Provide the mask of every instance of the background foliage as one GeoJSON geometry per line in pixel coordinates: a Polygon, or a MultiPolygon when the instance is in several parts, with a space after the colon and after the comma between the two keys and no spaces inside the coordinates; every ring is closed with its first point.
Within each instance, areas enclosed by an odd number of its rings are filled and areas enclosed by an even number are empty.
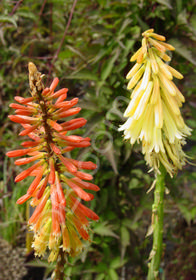
{"type": "MultiPolygon", "coordinates": [[[[151,237],[145,238],[151,219],[152,193],[146,194],[153,181],[153,174],[149,173],[137,144],[133,150],[129,143],[122,141],[122,135],[116,130],[124,122],[123,113],[127,105],[130,94],[126,89],[126,74],[132,65],[128,59],[140,45],[142,32],[149,28],[154,28],[156,33],[166,36],[167,40],[176,47],[176,52],[168,54],[173,57],[171,64],[184,75],[184,79],[177,84],[185,96],[186,102],[182,109],[187,124],[194,129],[185,150],[194,159],[196,152],[196,109],[195,49],[196,45],[196,5],[194,0],[149,0],[82,0],[78,1],[66,0],[13,1],[3,0],[0,3],[0,122],[0,159],[2,167],[0,174],[0,235],[14,246],[25,246],[25,205],[19,206],[14,203],[25,192],[28,182],[15,185],[13,179],[20,168],[13,165],[13,160],[5,157],[5,151],[18,147],[21,141],[18,135],[20,127],[8,121],[9,103],[13,102],[14,95],[27,96],[29,92],[27,69],[28,62],[33,61],[41,72],[46,74],[45,84],[48,85],[55,76],[59,77],[61,87],[69,87],[69,98],[79,96],[82,109],[80,116],[87,118],[88,122],[84,129],[77,130],[78,134],[91,136],[92,147],[74,153],[77,158],[98,162],[98,167],[94,181],[101,189],[89,206],[100,216],[100,221],[92,226],[92,235],[93,243],[88,245],[82,255],[76,259],[69,259],[65,269],[66,278],[88,280],[144,279],[147,271],[147,260],[151,247],[151,237]]],[[[188,165],[173,179],[167,178],[167,192],[165,206],[165,226],[164,230],[165,252],[162,264],[162,279],[175,280],[173,279],[188,280],[195,279],[196,275],[196,205],[196,171],[193,165],[188,165]]],[[[35,267],[46,267],[45,273],[39,273],[41,280],[54,268],[43,260],[33,260],[28,256],[27,265],[30,273],[27,279],[36,279],[34,275],[35,267]]]]}

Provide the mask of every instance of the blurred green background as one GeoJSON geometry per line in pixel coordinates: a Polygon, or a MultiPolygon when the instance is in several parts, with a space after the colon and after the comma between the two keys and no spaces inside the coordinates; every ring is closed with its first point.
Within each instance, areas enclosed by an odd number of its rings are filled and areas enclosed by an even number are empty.
{"type": "MultiPolygon", "coordinates": [[[[7,269],[3,264],[5,260],[5,252],[0,249],[0,271],[9,270],[7,278],[0,273],[0,279],[47,279],[54,266],[43,260],[35,260],[32,254],[18,258],[17,265],[20,269],[17,273],[13,263],[14,251],[17,259],[17,248],[25,248],[26,228],[26,205],[15,205],[16,200],[25,192],[30,181],[14,184],[14,178],[22,168],[14,165],[14,160],[6,157],[5,152],[19,147],[22,140],[18,135],[21,129],[20,125],[11,122],[6,116],[12,112],[8,105],[13,102],[14,95],[29,96],[28,74],[27,67],[29,61],[35,62],[40,72],[46,74],[45,81],[47,87],[56,75],[60,80],[58,88],[69,87],[68,98],[79,97],[79,104],[83,109],[78,116],[85,117],[88,121],[85,128],[75,131],[79,135],[91,136],[92,146],[72,153],[73,157],[83,160],[91,160],[99,165],[94,177],[94,183],[100,186],[101,190],[95,195],[95,199],[87,205],[100,216],[100,221],[92,224],[92,244],[88,244],[82,255],[74,259],[69,258],[65,269],[66,279],[97,280],[138,280],[145,279],[147,272],[147,261],[152,243],[152,237],[145,237],[151,222],[151,207],[153,200],[153,192],[146,193],[153,181],[153,173],[148,173],[149,168],[145,164],[139,145],[131,147],[129,142],[123,141],[122,133],[117,132],[118,127],[124,122],[123,113],[128,103],[130,95],[126,88],[126,74],[133,65],[129,60],[132,54],[141,46],[141,32],[153,27],[156,33],[166,36],[167,41],[175,47],[177,51],[168,53],[172,58],[171,65],[184,75],[184,79],[176,82],[186,99],[182,111],[185,121],[194,130],[185,147],[186,153],[191,157],[189,161],[194,162],[196,151],[196,77],[196,4],[194,0],[161,0],[157,1],[137,0],[43,0],[35,1],[31,0],[17,1],[1,0],[0,5],[0,163],[2,167],[0,176],[0,247],[7,248],[9,259],[7,269]],[[21,273],[23,267],[27,267],[27,272],[21,273]]],[[[173,179],[167,177],[167,193],[165,197],[164,240],[164,254],[161,266],[161,279],[174,280],[196,280],[196,170],[194,164],[186,165],[173,179]]]]}

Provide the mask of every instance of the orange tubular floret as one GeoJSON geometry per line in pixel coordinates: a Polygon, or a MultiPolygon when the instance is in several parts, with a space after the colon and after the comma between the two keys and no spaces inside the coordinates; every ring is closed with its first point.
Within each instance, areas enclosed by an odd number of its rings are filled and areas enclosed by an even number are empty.
{"type": "Polygon", "coordinates": [[[58,119],[68,117],[73,115],[79,113],[81,109],[80,107],[75,107],[77,108],[72,108],[65,111],[66,112],[60,112],[62,113],[55,112],[54,117],[56,119],[58,119]]]}
{"type": "Polygon", "coordinates": [[[36,223],[36,222],[38,219],[48,199],[50,194],[49,190],[47,190],[45,194],[39,203],[34,212],[30,218],[29,220],[29,224],[36,223]]]}
{"type": "Polygon", "coordinates": [[[48,182],[49,175],[48,173],[43,181],[42,185],[41,185],[39,190],[38,191],[36,195],[37,199],[40,199],[42,196],[44,192],[48,182]]]}
{"type": "Polygon", "coordinates": [[[70,240],[68,230],[65,224],[64,226],[63,224],[62,229],[63,243],[63,249],[64,251],[68,251],[69,253],[70,249],[70,240]]]}
{"type": "Polygon", "coordinates": [[[52,143],[50,145],[54,153],[58,155],[61,154],[61,149],[60,149],[55,145],[52,143]]]}
{"type": "Polygon", "coordinates": [[[77,118],[79,119],[75,119],[74,122],[69,121],[62,124],[60,125],[66,130],[73,130],[81,127],[85,125],[87,121],[88,120],[81,118],[77,118]]]}
{"type": "Polygon", "coordinates": [[[77,185],[70,180],[68,179],[66,179],[66,183],[67,183],[69,187],[71,187],[76,194],[82,199],[86,201],[89,201],[93,199],[95,197],[91,194],[86,192],[77,185]]]}
{"type": "Polygon", "coordinates": [[[60,182],[58,172],[55,172],[56,177],[54,178],[56,178],[55,182],[57,190],[58,199],[61,205],[64,207],[66,206],[66,201],[64,193],[60,182]]]}
{"type": "Polygon", "coordinates": [[[18,102],[22,104],[26,104],[33,101],[35,99],[33,97],[25,98],[19,96],[15,96],[14,99],[18,102]]]}
{"type": "Polygon", "coordinates": [[[75,177],[71,179],[72,181],[82,188],[91,190],[95,191],[99,191],[100,189],[98,186],[92,183],[87,182],[83,181],[80,179],[76,177],[75,177]]]}
{"type": "Polygon", "coordinates": [[[24,195],[18,199],[16,203],[18,204],[22,204],[28,200],[31,196],[30,194],[26,194],[24,195]]]}
{"type": "Polygon", "coordinates": [[[56,122],[52,120],[48,120],[48,124],[57,131],[62,131],[63,129],[63,127],[59,124],[56,122]]]}
{"type": "Polygon", "coordinates": [[[19,159],[14,162],[16,165],[22,165],[30,163],[33,161],[34,161],[42,157],[43,155],[43,153],[38,153],[38,154],[32,157],[28,158],[23,158],[19,159]]]}
{"type": "Polygon", "coordinates": [[[21,149],[7,152],[6,155],[9,157],[16,157],[25,155],[29,153],[37,150],[39,148],[35,147],[33,148],[25,149],[21,149]]]}
{"type": "Polygon", "coordinates": [[[37,175],[31,184],[27,191],[28,194],[32,195],[35,191],[39,184],[42,178],[45,168],[43,166],[39,171],[37,175]]]}
{"type": "Polygon", "coordinates": [[[55,77],[51,85],[50,86],[50,91],[52,91],[52,93],[57,86],[59,82],[59,80],[56,76],[56,79],[55,77]]]}
{"type": "Polygon", "coordinates": [[[37,146],[41,143],[39,141],[35,142],[37,141],[25,141],[24,143],[23,141],[21,145],[24,147],[32,147],[37,146]]]}
{"type": "Polygon", "coordinates": [[[97,167],[97,165],[90,161],[85,161],[87,162],[81,161],[80,161],[69,158],[68,160],[74,164],[77,168],[82,169],[90,170],[98,168],[97,167]]]}
{"type": "Polygon", "coordinates": [[[15,114],[19,115],[28,116],[32,115],[32,110],[24,109],[17,109],[15,112],[15,114]]]}
{"type": "Polygon", "coordinates": [[[54,160],[51,156],[49,159],[50,174],[49,175],[48,181],[50,184],[54,184],[55,180],[55,171],[54,160]]]}
{"type": "Polygon", "coordinates": [[[8,117],[14,122],[24,124],[36,124],[38,119],[36,118],[25,116],[21,117],[13,115],[9,115],[8,117]]]}
{"type": "Polygon", "coordinates": [[[31,132],[35,130],[38,126],[38,124],[35,125],[31,126],[30,126],[24,130],[19,133],[20,136],[24,136],[29,134],[31,132]]]}
{"type": "Polygon", "coordinates": [[[59,99],[57,99],[55,104],[56,104],[63,101],[67,98],[67,93],[63,94],[62,95],[57,98],[59,99]]]}
{"type": "Polygon", "coordinates": [[[43,164],[43,160],[41,160],[35,164],[27,169],[23,171],[18,175],[15,177],[15,182],[18,182],[24,179],[31,174],[31,172],[41,165],[43,164]]]}
{"type": "Polygon", "coordinates": [[[65,208],[63,205],[59,204],[58,207],[58,217],[60,225],[66,224],[65,223],[66,219],[66,215],[65,208]]]}
{"type": "Polygon", "coordinates": [[[86,181],[91,180],[93,179],[93,176],[90,174],[84,172],[78,171],[75,173],[75,177],[76,176],[81,179],[84,180],[88,180],[86,181]]]}
{"type": "Polygon", "coordinates": [[[77,169],[74,164],[73,164],[66,158],[61,155],[58,155],[59,158],[64,165],[67,169],[69,171],[72,173],[78,172],[77,171],[77,169]]]}
{"type": "Polygon", "coordinates": [[[93,220],[99,220],[99,218],[97,214],[93,212],[93,211],[82,204],[72,195],[69,196],[69,197],[71,205],[73,206],[70,206],[74,209],[75,206],[78,210],[79,211],[84,215],[89,218],[93,220]]]}
{"type": "Polygon", "coordinates": [[[62,108],[62,110],[67,110],[69,109],[78,103],[78,98],[75,98],[70,101],[59,102],[59,99],[57,100],[54,106],[54,108],[62,108]]]}
{"type": "Polygon", "coordinates": [[[52,210],[52,226],[53,232],[52,230],[53,235],[59,235],[60,233],[60,225],[58,217],[58,212],[59,204],[57,195],[55,186],[53,184],[51,187],[51,194],[52,210]]]}
{"type": "Polygon", "coordinates": [[[73,215],[70,217],[70,221],[74,226],[77,230],[80,235],[84,240],[88,240],[89,239],[89,235],[87,231],[84,228],[81,222],[78,218],[73,215]]]}
{"type": "Polygon", "coordinates": [[[65,96],[64,99],[66,99],[68,90],[67,88],[63,88],[59,90],[51,95],[50,98],[54,99],[60,97],[58,96],[64,95],[65,96]]]}

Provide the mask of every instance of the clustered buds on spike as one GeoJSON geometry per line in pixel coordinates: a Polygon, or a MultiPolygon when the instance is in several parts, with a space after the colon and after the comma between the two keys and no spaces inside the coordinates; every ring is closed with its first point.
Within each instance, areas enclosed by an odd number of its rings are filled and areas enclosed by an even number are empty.
{"type": "Polygon", "coordinates": [[[143,32],[142,47],[132,56],[130,61],[136,61],[136,63],[125,77],[130,80],[127,87],[129,90],[133,89],[131,96],[131,100],[124,114],[125,117],[128,117],[127,121],[121,126],[119,130],[124,130],[125,139],[130,139],[131,144],[142,141],[142,151],[148,164],[158,172],[160,163],[165,167],[171,177],[177,170],[182,168],[186,161],[186,156],[181,147],[185,144],[185,136],[190,135],[191,129],[185,125],[179,108],[185,100],[182,94],[173,82],[173,78],[182,79],[183,77],[180,73],[165,62],[169,62],[170,58],[166,53],[167,50],[173,51],[175,49],[172,45],[165,43],[165,37],[154,33],[153,29],[143,32]]]}
{"type": "Polygon", "coordinates": [[[32,97],[26,98],[16,96],[15,99],[18,103],[13,103],[9,106],[15,109],[16,115],[8,116],[11,120],[22,125],[24,129],[18,134],[23,136],[27,135],[31,140],[22,143],[23,149],[16,150],[8,152],[6,156],[13,157],[25,156],[15,161],[16,166],[31,163],[34,164],[16,176],[15,182],[19,182],[29,176],[35,177],[28,189],[26,194],[19,198],[17,203],[21,204],[31,198],[31,206],[37,207],[29,220],[30,227],[34,232],[34,239],[33,246],[35,250],[35,255],[43,256],[47,248],[50,250],[49,261],[53,261],[57,258],[60,246],[66,252],[73,256],[80,252],[83,246],[81,239],[89,240],[89,219],[97,221],[99,218],[94,212],[82,204],[80,200],[89,201],[94,198],[93,194],[86,192],[85,190],[99,191],[99,187],[89,182],[93,177],[88,173],[81,171],[81,169],[91,170],[96,169],[96,165],[89,161],[85,162],[72,159],[65,154],[67,152],[77,148],[90,146],[90,138],[73,135],[67,135],[67,132],[84,126],[87,121],[83,118],[77,118],[67,121],[57,122],[62,119],[76,114],[82,109],[79,107],[71,108],[78,103],[78,97],[69,101],[65,101],[68,89],[64,88],[54,92],[55,89],[58,84],[58,78],[55,78],[49,88],[45,88],[42,81],[42,76],[34,64],[29,62],[29,80],[32,97]]]}

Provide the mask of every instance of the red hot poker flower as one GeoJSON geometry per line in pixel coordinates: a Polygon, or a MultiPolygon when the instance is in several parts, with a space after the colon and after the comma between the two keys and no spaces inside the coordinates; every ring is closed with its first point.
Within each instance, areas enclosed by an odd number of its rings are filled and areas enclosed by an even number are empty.
{"type": "Polygon", "coordinates": [[[84,162],[69,158],[65,153],[76,148],[88,147],[90,144],[90,137],[83,138],[75,135],[67,135],[67,132],[84,126],[87,121],[83,118],[77,118],[62,122],[62,118],[70,117],[78,113],[82,109],[79,107],[72,108],[78,103],[78,97],[69,101],[65,101],[68,89],[65,88],[55,91],[59,81],[56,77],[49,88],[45,88],[42,81],[42,76],[34,64],[29,62],[29,81],[32,97],[26,98],[16,96],[15,99],[18,103],[13,103],[9,106],[16,110],[14,115],[8,116],[11,120],[22,125],[23,129],[19,135],[23,136],[27,135],[31,140],[22,143],[23,149],[8,152],[6,156],[13,157],[23,157],[15,161],[15,165],[22,165],[32,163],[32,165],[15,177],[15,182],[19,182],[29,176],[35,177],[28,189],[26,193],[16,203],[21,204],[30,199],[32,206],[37,206],[29,221],[29,225],[34,232],[34,241],[33,245],[36,255],[43,255],[48,247],[51,252],[48,260],[53,262],[57,258],[60,246],[66,252],[73,256],[80,252],[83,244],[79,239],[89,240],[89,236],[88,232],[89,226],[89,219],[97,221],[99,218],[94,212],[82,204],[80,200],[91,201],[94,196],[85,190],[99,191],[99,187],[89,182],[93,177],[88,173],[81,171],[82,169],[91,170],[96,169],[96,165],[90,161],[84,162]]]}

